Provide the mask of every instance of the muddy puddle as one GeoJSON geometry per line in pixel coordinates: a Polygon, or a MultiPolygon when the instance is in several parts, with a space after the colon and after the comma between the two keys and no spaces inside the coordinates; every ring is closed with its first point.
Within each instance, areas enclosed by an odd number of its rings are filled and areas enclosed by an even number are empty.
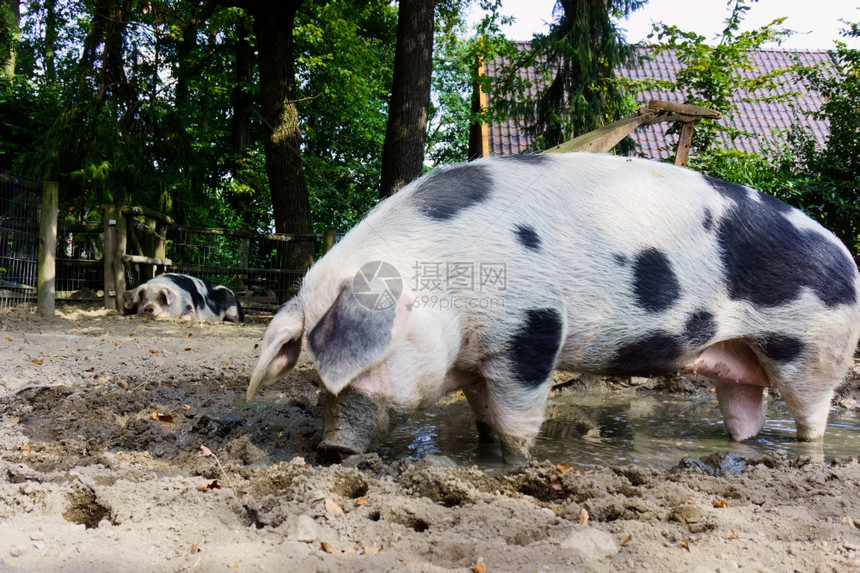
{"type": "MultiPolygon", "coordinates": [[[[572,395],[552,399],[548,406],[548,416],[533,451],[534,459],[583,467],[632,464],[655,469],[670,469],[685,457],[701,457],[716,453],[734,453],[754,458],[779,450],[785,451],[790,459],[805,456],[826,461],[857,455],[860,450],[860,413],[839,408],[832,408],[824,444],[799,443],[795,439],[794,422],[782,401],[770,398],[767,403],[767,422],[756,439],[740,443],[728,440],[715,399],[656,393],[623,394],[598,392],[579,392],[572,395]]],[[[498,447],[479,444],[474,428],[473,414],[465,400],[454,400],[448,404],[413,414],[407,419],[399,420],[388,436],[375,450],[385,460],[392,461],[404,457],[417,460],[429,454],[448,457],[459,465],[475,465],[489,473],[504,472],[498,447]]]]}

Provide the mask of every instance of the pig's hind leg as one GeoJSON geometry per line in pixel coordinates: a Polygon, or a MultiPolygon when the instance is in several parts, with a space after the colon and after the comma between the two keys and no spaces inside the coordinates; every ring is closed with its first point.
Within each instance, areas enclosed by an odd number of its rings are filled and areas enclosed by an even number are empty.
{"type": "Polygon", "coordinates": [[[817,441],[823,437],[835,388],[842,382],[853,354],[853,344],[850,349],[838,356],[833,352],[833,347],[821,348],[810,348],[805,360],[783,365],[776,369],[774,383],[795,421],[798,441],[817,441]]]}

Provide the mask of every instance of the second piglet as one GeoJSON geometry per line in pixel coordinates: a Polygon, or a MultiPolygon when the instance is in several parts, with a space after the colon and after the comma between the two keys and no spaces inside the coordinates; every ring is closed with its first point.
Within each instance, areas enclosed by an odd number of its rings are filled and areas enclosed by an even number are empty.
{"type": "Polygon", "coordinates": [[[795,419],[798,440],[818,440],[824,434],[831,397],[845,375],[860,333],[857,268],[847,249],[829,232],[801,212],[756,191],[666,164],[596,154],[558,154],[483,160],[433,171],[380,204],[307,273],[300,291],[271,321],[248,390],[249,397],[262,385],[278,379],[297,362],[303,339],[329,394],[322,451],[342,456],[367,450],[391,410],[404,412],[429,406],[445,393],[462,388],[470,402],[482,439],[498,439],[506,462],[524,463],[541,426],[554,368],[620,376],[696,372],[715,380],[727,432],[738,441],[756,436],[764,423],[763,392],[768,386],[779,392],[795,419]]]}

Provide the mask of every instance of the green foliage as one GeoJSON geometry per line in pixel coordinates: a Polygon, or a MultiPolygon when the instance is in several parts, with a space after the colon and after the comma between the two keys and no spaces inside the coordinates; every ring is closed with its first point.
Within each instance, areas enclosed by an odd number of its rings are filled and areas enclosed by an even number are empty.
{"type": "Polygon", "coordinates": [[[303,158],[315,229],[318,233],[329,228],[344,231],[353,226],[377,200],[380,172],[380,159],[387,118],[387,103],[392,77],[397,15],[397,7],[384,0],[360,2],[313,2],[300,14],[295,34],[298,56],[297,67],[301,97],[299,109],[304,133],[303,158]]]}
{"type": "MultiPolygon", "coordinates": [[[[784,177],[792,183],[794,203],[815,217],[836,234],[852,251],[856,258],[860,259],[860,51],[848,48],[846,43],[837,40],[833,59],[834,69],[822,68],[804,69],[800,70],[800,80],[808,82],[811,88],[820,92],[825,102],[814,117],[829,121],[830,132],[824,148],[817,147],[812,135],[796,129],[791,135],[791,152],[782,162],[784,177]]],[[[860,38],[860,25],[851,22],[842,34],[847,37],[860,38]]]]}
{"type": "Polygon", "coordinates": [[[785,18],[779,18],[768,24],[752,31],[740,32],[740,27],[753,0],[730,0],[728,4],[731,12],[715,45],[709,44],[704,36],[658,22],[649,38],[656,37],[659,43],[654,52],[672,51],[682,66],[676,75],[674,82],[656,82],[658,87],[683,93],[685,103],[709,108],[720,112],[724,119],[718,120],[703,119],[697,123],[693,140],[694,152],[705,153],[715,147],[720,133],[724,133],[732,138],[745,134],[731,125],[737,106],[735,96],[746,92],[745,101],[770,101],[790,99],[797,95],[791,91],[783,95],[774,95],[774,89],[784,84],[788,78],[788,69],[775,70],[767,74],[749,73],[753,70],[752,53],[767,42],[781,42],[793,33],[780,27],[785,18]]]}
{"type": "Polygon", "coordinates": [[[615,0],[608,2],[596,2],[589,0],[558,0],[555,11],[556,20],[551,24],[549,34],[536,34],[528,47],[510,55],[510,64],[503,69],[498,81],[489,87],[493,96],[495,120],[513,118],[530,137],[535,149],[546,149],[611,122],[631,112],[634,108],[615,77],[615,70],[622,65],[631,62],[635,55],[633,46],[627,44],[612,18],[622,17],[642,7],[646,0],[615,0]],[[533,67],[537,74],[534,82],[527,81],[518,70],[533,67]],[[528,95],[536,90],[538,95],[533,98],[528,95]]]}
{"type": "MultiPolygon", "coordinates": [[[[197,0],[34,0],[26,4],[19,47],[18,78],[0,88],[0,167],[39,178],[60,180],[61,205],[85,212],[106,202],[141,204],[170,214],[178,223],[271,230],[272,212],[262,148],[265,127],[256,109],[259,89],[256,69],[245,84],[236,86],[237,51],[247,41],[254,42],[249,18],[244,11],[197,0]],[[234,142],[233,105],[237,92],[250,96],[251,127],[247,144],[237,151],[234,142]]],[[[300,120],[303,130],[303,155],[317,230],[332,227],[345,231],[375,202],[396,31],[397,8],[386,0],[307,0],[298,16],[295,32],[300,120]]]]}

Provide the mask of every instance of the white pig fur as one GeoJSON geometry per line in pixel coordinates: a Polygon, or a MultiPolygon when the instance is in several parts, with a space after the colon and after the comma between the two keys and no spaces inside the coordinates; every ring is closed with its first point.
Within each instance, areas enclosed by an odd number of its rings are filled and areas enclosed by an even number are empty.
{"type": "Polygon", "coordinates": [[[662,163],[604,155],[573,153],[475,161],[465,166],[437,169],[380,204],[307,272],[299,294],[279,311],[268,329],[248,393],[281,377],[296,361],[303,336],[308,338],[321,321],[354,308],[355,297],[339,298],[364,264],[381,260],[394,266],[403,278],[403,291],[389,317],[364,330],[361,316],[318,332],[309,350],[327,389],[335,395],[348,385],[401,411],[427,407],[449,391],[463,388],[478,419],[498,434],[506,461],[523,462],[542,424],[552,368],[621,375],[696,372],[715,379],[727,430],[738,441],[757,435],[764,422],[762,391],[767,385],[778,390],[795,418],[799,440],[815,440],[822,436],[833,391],[843,378],[860,334],[857,269],[846,248],[830,233],[797,210],[777,207],[752,190],[709,180],[698,173],[662,163]],[[416,266],[425,263],[505,264],[506,286],[479,292],[477,272],[474,289],[427,293],[415,279],[416,266]],[[746,252],[770,241],[777,246],[770,256],[746,252]],[[353,324],[357,338],[345,341],[337,325],[353,324]],[[791,270],[784,261],[795,256],[813,267],[791,270]],[[734,243],[750,224],[754,241],[734,243]],[[747,210],[761,208],[760,218],[746,222],[747,210]],[[445,304],[428,304],[428,294],[438,295],[445,304]],[[559,348],[551,343],[555,331],[560,335],[559,348]],[[523,383],[532,374],[542,380],[523,383]],[[755,280],[738,288],[748,275],[755,280]]]}

